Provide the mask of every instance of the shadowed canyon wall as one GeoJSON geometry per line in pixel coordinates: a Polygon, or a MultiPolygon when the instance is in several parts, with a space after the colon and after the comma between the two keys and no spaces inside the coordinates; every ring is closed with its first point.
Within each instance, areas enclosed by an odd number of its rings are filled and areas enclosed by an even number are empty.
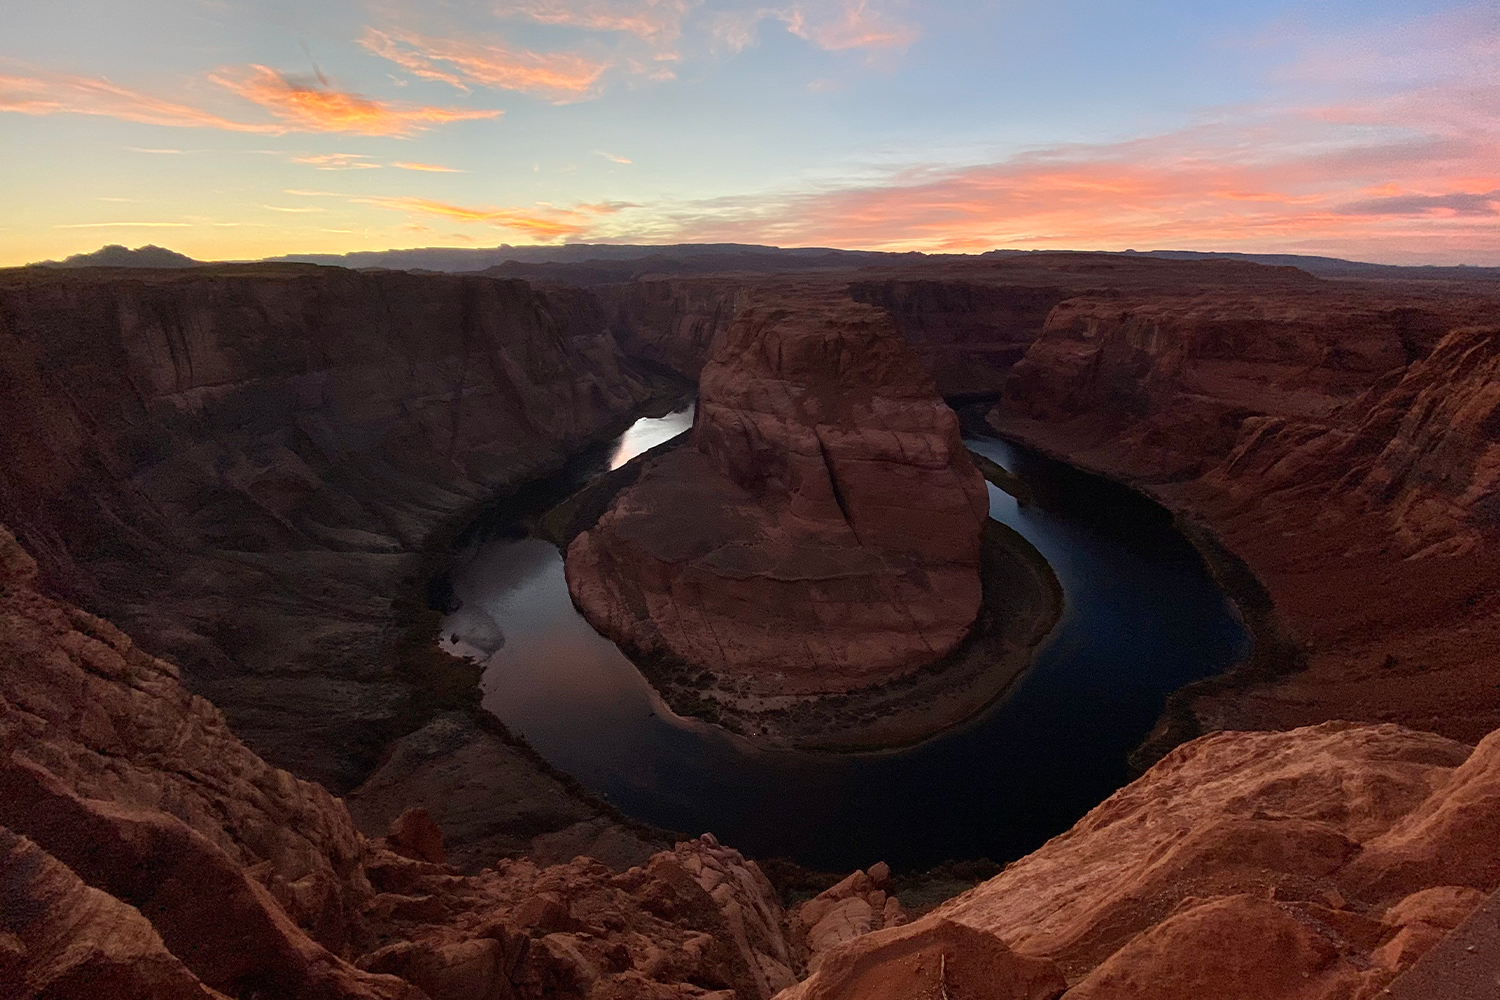
{"type": "Polygon", "coordinates": [[[115,617],[186,671],[191,685],[226,710],[237,730],[271,759],[342,791],[359,781],[389,739],[423,715],[421,697],[392,661],[395,598],[421,587],[418,554],[430,534],[498,493],[556,468],[564,456],[616,424],[651,394],[647,384],[625,366],[595,300],[563,289],[541,294],[523,283],[281,265],[180,272],[12,272],[0,279],[0,499],[11,528],[38,557],[49,584],[115,617]]]}

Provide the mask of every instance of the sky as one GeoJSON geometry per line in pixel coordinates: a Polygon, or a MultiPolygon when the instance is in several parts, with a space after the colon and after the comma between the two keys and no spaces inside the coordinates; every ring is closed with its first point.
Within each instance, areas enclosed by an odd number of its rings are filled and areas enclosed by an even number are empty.
{"type": "Polygon", "coordinates": [[[204,260],[411,247],[579,242],[726,242],[945,252],[1021,249],[1191,249],[1324,254],[1378,262],[1500,265],[1500,5],[1408,0],[491,0],[5,0],[0,14],[0,266],[65,256],[110,243],[163,245],[204,260]]]}

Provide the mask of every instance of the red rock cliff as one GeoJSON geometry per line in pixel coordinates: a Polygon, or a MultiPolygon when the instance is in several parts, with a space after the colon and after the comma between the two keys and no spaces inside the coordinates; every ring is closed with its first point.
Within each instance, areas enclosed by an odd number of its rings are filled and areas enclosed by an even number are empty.
{"type": "Polygon", "coordinates": [[[393,597],[421,586],[414,556],[433,529],[507,488],[544,473],[648,397],[647,386],[625,368],[602,311],[586,293],[558,289],[543,295],[520,282],[284,265],[168,271],[10,271],[0,281],[0,513],[38,558],[49,584],[120,620],[156,652],[174,657],[192,685],[227,712],[240,734],[277,762],[345,790],[364,776],[388,740],[421,719],[421,699],[389,663],[393,597]]]}
{"type": "Polygon", "coordinates": [[[960,444],[957,421],[882,312],[852,303],[787,290],[765,293],[727,328],[703,371],[692,445],[657,460],[567,552],[568,581],[576,602],[597,628],[633,649],[706,667],[766,694],[817,694],[879,682],[942,656],[964,637],[979,605],[978,542],[988,507],[984,484],[960,444]]]}

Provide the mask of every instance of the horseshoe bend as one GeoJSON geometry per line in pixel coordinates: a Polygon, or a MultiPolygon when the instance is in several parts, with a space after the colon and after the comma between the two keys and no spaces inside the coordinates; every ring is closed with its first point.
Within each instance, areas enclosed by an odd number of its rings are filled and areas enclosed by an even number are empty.
{"type": "Polygon", "coordinates": [[[1500,284],[1492,274],[1395,269],[1334,278],[1304,266],[1098,253],[810,256],[750,250],[730,263],[691,248],[461,274],[283,264],[7,269],[0,281],[0,996],[538,998],[1295,998],[1458,997],[1494,967],[1500,831],[1500,284]],[[982,827],[995,856],[929,857],[952,826],[982,827]],[[785,798],[806,827],[769,852],[785,798]]]}

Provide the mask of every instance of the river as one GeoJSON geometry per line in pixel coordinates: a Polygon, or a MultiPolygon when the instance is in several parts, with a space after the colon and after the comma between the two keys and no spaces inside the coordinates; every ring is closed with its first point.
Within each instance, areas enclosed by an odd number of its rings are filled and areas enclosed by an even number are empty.
{"type": "MultiPolygon", "coordinates": [[[[984,858],[1002,862],[1021,856],[1068,827],[1130,778],[1125,757],[1149,732],[1171,690],[1222,671],[1247,654],[1250,641],[1236,613],[1166,511],[1136,493],[998,439],[972,436],[965,443],[1027,481],[1035,500],[1026,507],[990,484],[990,514],[1025,536],[1051,564],[1065,592],[1065,612],[1025,676],[977,719],[913,747],[877,754],[825,754],[756,750],[717,729],[671,716],[631,662],[576,612],[567,591],[560,552],[548,541],[518,536],[514,522],[481,525],[451,578],[462,607],[444,621],[445,649],[484,660],[483,704],[552,763],[633,817],[691,834],[709,831],[752,856],[783,856],[823,870],[845,871],[884,859],[898,869],[916,870],[949,860],[984,858]]],[[[613,468],[691,425],[691,408],[661,419],[641,421],[578,469],[613,468]]]]}

